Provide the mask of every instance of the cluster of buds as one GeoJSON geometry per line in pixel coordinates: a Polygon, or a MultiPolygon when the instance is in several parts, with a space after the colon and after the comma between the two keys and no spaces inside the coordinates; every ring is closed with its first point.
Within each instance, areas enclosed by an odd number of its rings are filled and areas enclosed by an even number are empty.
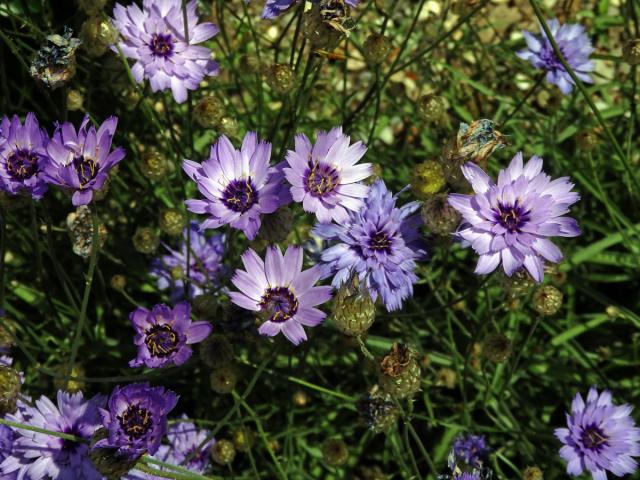
{"type": "Polygon", "coordinates": [[[360,288],[357,277],[354,277],[351,282],[347,282],[340,287],[334,299],[332,317],[338,329],[343,333],[350,336],[357,337],[364,335],[369,330],[375,319],[375,305],[370,295],[367,291],[360,288]]]}
{"type": "Polygon", "coordinates": [[[349,7],[344,0],[320,0],[312,5],[311,9],[305,12],[303,22],[303,29],[305,36],[312,44],[317,49],[333,50],[345,36],[348,36],[350,31],[353,27],[349,7]]]}
{"type": "Polygon", "coordinates": [[[374,386],[367,396],[363,397],[358,403],[358,410],[366,425],[375,433],[385,433],[391,430],[396,423],[399,417],[399,409],[392,400],[390,395],[382,391],[378,386],[374,386]]]}
{"type": "Polygon", "coordinates": [[[234,429],[231,433],[232,440],[234,445],[235,449],[241,452],[249,452],[253,447],[255,443],[256,437],[256,432],[244,426],[241,426],[234,429]]]}
{"type": "MultiPolygon", "coordinates": [[[[91,254],[93,243],[93,222],[90,208],[86,206],[81,206],[67,216],[66,222],[67,228],[71,238],[73,247],[73,252],[77,255],[87,259],[91,254]]],[[[98,227],[98,243],[99,247],[103,246],[107,237],[107,229],[105,225],[100,223],[98,227]]]]}
{"type": "Polygon", "coordinates": [[[53,90],[58,88],[69,82],[76,72],[76,52],[82,41],[73,37],[73,30],[65,26],[63,35],[54,34],[46,37],[47,43],[40,48],[37,53],[31,64],[30,69],[31,76],[36,80],[53,90]]]}
{"type": "Polygon", "coordinates": [[[399,399],[411,397],[420,389],[421,381],[421,368],[414,352],[407,345],[394,343],[389,351],[380,362],[378,376],[380,385],[383,391],[399,399]]]}

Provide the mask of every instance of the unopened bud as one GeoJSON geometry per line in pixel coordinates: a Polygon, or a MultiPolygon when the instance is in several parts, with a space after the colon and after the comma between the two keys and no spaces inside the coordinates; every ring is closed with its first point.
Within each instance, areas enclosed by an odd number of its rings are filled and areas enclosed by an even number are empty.
{"type": "Polygon", "coordinates": [[[385,61],[391,50],[391,43],[389,38],[384,35],[376,33],[372,33],[367,38],[363,46],[364,48],[364,55],[368,62],[375,65],[379,64],[385,61]]]}
{"type": "Polygon", "coordinates": [[[225,439],[221,439],[216,441],[211,447],[210,451],[212,460],[217,464],[222,466],[231,464],[235,458],[236,454],[236,450],[234,444],[230,441],[225,439]]]}
{"type": "Polygon", "coordinates": [[[507,292],[512,299],[522,296],[527,295],[537,284],[531,275],[524,269],[520,269],[513,273],[510,277],[505,275],[504,278],[504,284],[507,292]]]}
{"type": "Polygon", "coordinates": [[[504,335],[499,333],[496,333],[486,338],[482,347],[482,352],[488,360],[494,363],[502,363],[508,360],[512,352],[512,343],[510,339],[504,335]]]}
{"type": "Polygon", "coordinates": [[[436,122],[443,117],[446,109],[445,103],[442,97],[436,94],[431,93],[431,94],[424,95],[418,100],[417,109],[418,115],[423,119],[429,122],[436,122]]]}
{"type": "Polygon", "coordinates": [[[329,465],[337,467],[344,465],[347,461],[349,456],[348,448],[344,441],[337,439],[330,439],[324,442],[321,449],[324,461],[329,465]]]}
{"type": "Polygon", "coordinates": [[[102,56],[108,51],[110,46],[115,43],[118,37],[118,32],[114,25],[108,19],[101,16],[95,16],[89,18],[83,23],[80,34],[82,42],[82,47],[90,57],[96,58],[102,56]]]}
{"type": "Polygon", "coordinates": [[[413,396],[420,389],[421,377],[421,369],[415,354],[407,345],[394,343],[388,353],[385,355],[380,363],[378,375],[381,388],[387,393],[401,399],[413,396]]]}
{"type": "Polygon", "coordinates": [[[259,236],[269,244],[285,241],[293,228],[293,212],[291,208],[287,206],[283,206],[273,213],[269,214],[263,216],[259,236]]]}
{"type": "Polygon", "coordinates": [[[370,295],[366,290],[362,290],[351,282],[348,282],[341,286],[334,299],[333,312],[333,319],[338,329],[343,333],[350,336],[360,336],[366,333],[374,322],[376,310],[375,305],[370,295]]]}
{"type": "Polygon", "coordinates": [[[640,64],[640,38],[635,38],[630,40],[624,45],[623,50],[623,60],[630,65],[636,65],[640,64]]]}
{"type": "Polygon", "coordinates": [[[446,182],[443,168],[438,161],[428,160],[414,166],[412,170],[411,181],[411,188],[415,195],[420,199],[425,200],[440,191],[444,186],[446,182]]]}
{"type": "Polygon", "coordinates": [[[218,125],[226,114],[226,110],[223,102],[214,96],[205,96],[197,102],[194,108],[194,119],[204,128],[212,128],[218,125]]]}
{"type": "Polygon", "coordinates": [[[150,254],[155,252],[159,244],[159,238],[153,229],[149,227],[138,227],[133,237],[133,241],[134,247],[138,252],[145,254],[150,254]]]}
{"type": "Polygon", "coordinates": [[[256,437],[256,433],[252,430],[246,427],[241,426],[233,430],[232,434],[231,434],[234,446],[238,451],[242,452],[246,452],[250,451],[253,447],[255,443],[256,437]]]}
{"type": "Polygon", "coordinates": [[[74,89],[70,89],[67,94],[67,109],[71,111],[82,110],[83,108],[83,104],[84,98],[83,94],[79,91],[74,89]]]}
{"type": "Polygon", "coordinates": [[[103,427],[96,430],[91,438],[89,449],[89,457],[93,465],[98,472],[108,480],[118,480],[125,476],[135,465],[138,461],[139,457],[130,458],[123,456],[117,455],[117,449],[109,448],[95,448],[95,444],[99,441],[108,438],[108,433],[103,427]]]}
{"type": "Polygon", "coordinates": [[[201,359],[205,365],[214,370],[218,370],[231,364],[233,364],[234,356],[233,348],[231,344],[225,336],[220,334],[213,334],[200,344],[200,349],[199,353],[201,359]]]}
{"type": "Polygon", "coordinates": [[[527,467],[524,471],[523,474],[523,480],[542,480],[544,479],[542,470],[539,468],[535,466],[531,467],[527,467]]]}
{"type": "Polygon", "coordinates": [[[192,312],[197,318],[206,319],[213,319],[219,308],[219,300],[214,294],[201,294],[193,298],[192,303],[192,312]]]}
{"type": "Polygon", "coordinates": [[[532,300],[534,309],[542,316],[551,316],[558,312],[562,306],[563,296],[562,292],[555,287],[550,285],[546,285],[538,288],[534,293],[532,300]]]}
{"type": "Polygon", "coordinates": [[[153,181],[158,181],[164,178],[167,174],[169,170],[169,165],[165,157],[160,154],[157,150],[153,149],[145,153],[142,158],[141,170],[144,176],[153,181]]]}
{"type": "Polygon", "coordinates": [[[283,64],[275,64],[268,67],[266,74],[267,82],[272,89],[277,93],[283,95],[289,93],[293,88],[295,84],[295,75],[289,65],[283,64]]]}
{"type": "Polygon", "coordinates": [[[237,368],[232,364],[222,364],[212,370],[210,377],[211,388],[216,392],[220,394],[227,394],[234,390],[237,382],[237,368]]]}
{"type": "Polygon", "coordinates": [[[4,317],[0,316],[0,349],[8,349],[14,345],[15,341],[15,337],[17,326],[15,322],[4,317]]]}
{"type": "Polygon", "coordinates": [[[115,290],[124,290],[126,286],[127,281],[125,276],[120,274],[116,274],[111,277],[110,282],[110,286],[115,290]]]}
{"type": "Polygon", "coordinates": [[[6,414],[12,414],[16,412],[18,398],[21,388],[21,383],[20,373],[10,366],[0,364],[0,418],[6,414]]]}
{"type": "Polygon", "coordinates": [[[228,117],[223,117],[220,122],[219,127],[221,132],[226,135],[230,137],[236,137],[238,134],[238,125],[235,119],[228,117]]]}
{"type": "Polygon", "coordinates": [[[454,389],[456,385],[457,377],[456,372],[452,369],[444,367],[438,370],[436,374],[436,386],[441,386],[450,389],[454,389]]]}
{"type": "Polygon", "coordinates": [[[161,210],[159,221],[159,227],[166,234],[174,236],[181,235],[187,223],[187,219],[184,213],[179,209],[172,208],[170,209],[161,210]]]}
{"type": "Polygon", "coordinates": [[[421,217],[428,230],[438,235],[447,235],[455,231],[461,222],[461,216],[458,211],[449,204],[447,194],[437,194],[427,199],[424,203],[421,210],[421,217]]]}
{"type": "Polygon", "coordinates": [[[592,151],[596,148],[600,141],[599,134],[599,129],[591,128],[577,133],[576,138],[576,144],[579,149],[588,152],[592,151]]]}

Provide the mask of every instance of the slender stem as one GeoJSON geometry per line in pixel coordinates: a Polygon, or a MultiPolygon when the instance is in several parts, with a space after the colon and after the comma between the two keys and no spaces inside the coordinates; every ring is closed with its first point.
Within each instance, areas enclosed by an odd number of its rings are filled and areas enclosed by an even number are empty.
{"type": "Polygon", "coordinates": [[[85,281],[85,288],[78,323],[66,372],[65,378],[68,379],[72,370],[73,366],[75,362],[86,319],[86,313],[90,296],[98,254],[99,246],[99,222],[94,202],[90,205],[92,217],[92,240],[90,260],[88,272],[85,281]]]}
{"type": "Polygon", "coordinates": [[[62,432],[54,431],[30,425],[12,421],[0,418],[0,425],[5,425],[10,427],[49,435],[67,440],[73,441],[79,443],[89,443],[86,439],[62,432]]]}

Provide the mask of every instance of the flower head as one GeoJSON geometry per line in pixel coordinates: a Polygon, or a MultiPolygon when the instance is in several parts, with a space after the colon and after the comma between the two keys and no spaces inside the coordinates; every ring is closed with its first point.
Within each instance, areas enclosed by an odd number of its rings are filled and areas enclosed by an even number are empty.
{"type": "Polygon", "coordinates": [[[173,309],[163,304],[155,305],[150,311],[140,306],[130,314],[130,320],[136,332],[134,342],[138,348],[137,357],[129,362],[130,367],[144,366],[151,368],[163,367],[169,365],[180,365],[186,362],[192,355],[192,350],[189,345],[201,342],[210,334],[212,327],[207,321],[192,322],[190,318],[190,307],[188,303],[180,302],[173,309]]]}
{"type": "Polygon", "coordinates": [[[47,146],[47,151],[51,159],[44,172],[49,182],[66,189],[73,190],[72,202],[74,206],[86,205],[92,201],[94,192],[102,188],[108,177],[109,171],[125,157],[125,150],[120,147],[111,150],[113,136],[117,125],[117,117],[110,117],[96,129],[93,125],[89,126],[90,116],[86,115],[77,131],[69,121],[58,126],[47,146]]]}
{"type": "Polygon", "coordinates": [[[487,445],[485,437],[482,435],[471,435],[461,436],[456,438],[453,444],[453,449],[456,456],[470,466],[477,467],[481,466],[483,459],[487,456],[490,451],[487,445]]]}
{"type": "Polygon", "coordinates": [[[189,285],[188,299],[203,294],[206,286],[213,284],[215,285],[224,271],[222,260],[225,253],[225,234],[218,234],[208,237],[201,231],[198,222],[192,221],[190,225],[190,233],[189,237],[190,253],[187,244],[187,229],[183,233],[183,241],[177,251],[165,245],[164,246],[168,253],[157,258],[152,263],[151,274],[157,278],[158,288],[163,289],[171,287],[171,296],[174,302],[184,297],[184,280],[188,273],[189,285]],[[180,276],[176,279],[172,272],[175,268],[180,270],[180,276]],[[187,256],[189,260],[189,267],[187,270],[187,256]]]}
{"type": "Polygon", "coordinates": [[[307,338],[303,326],[313,327],[321,323],[327,314],[314,307],[331,299],[331,286],[314,286],[322,275],[321,268],[317,265],[302,272],[303,252],[301,247],[289,246],[283,256],[279,247],[270,246],[267,250],[264,263],[254,250],[248,249],[241,257],[246,270],[236,270],[231,282],[241,291],[229,293],[232,302],[243,308],[257,312],[265,320],[259,328],[259,333],[268,336],[274,336],[281,332],[296,346],[307,338]]]}
{"type": "Polygon", "coordinates": [[[117,2],[114,9],[114,23],[123,39],[118,46],[126,57],[136,60],[131,71],[138,84],[148,78],[153,92],[170,89],[176,102],[181,103],[187,100],[187,90],[196,90],[205,76],[217,75],[219,65],[212,60],[210,49],[197,45],[216,35],[219,29],[211,23],[199,23],[196,11],[197,2],[193,0],[187,3],[187,29],[186,33],[181,0],[144,0],[142,10],[135,4],[125,7],[117,2]]]}
{"type": "Polygon", "coordinates": [[[575,237],[581,233],[575,219],[565,216],[571,205],[579,200],[579,195],[572,191],[573,185],[567,176],[553,180],[542,172],[543,159],[534,155],[524,166],[522,154],[518,153],[506,169],[501,170],[496,184],[476,164],[468,163],[462,167],[463,174],[470,183],[475,195],[449,194],[449,203],[463,215],[463,223],[456,235],[470,245],[480,256],[475,272],[480,275],[490,273],[502,262],[505,273],[509,276],[523,267],[540,283],[544,275],[544,259],[554,263],[562,260],[562,252],[547,238],[552,236],[575,237]]]}
{"type": "MultiPolygon", "coordinates": [[[[273,18],[278,16],[284,12],[294,4],[297,0],[266,0],[262,15],[262,18],[267,19],[273,18]]],[[[335,3],[340,3],[335,0],[312,0],[316,3],[325,4],[329,6],[335,3]]],[[[359,2],[359,0],[345,0],[345,3],[354,8],[359,2]]]]}
{"type": "Polygon", "coordinates": [[[288,193],[282,186],[283,176],[280,166],[272,167],[269,164],[271,153],[271,143],[259,141],[256,133],[250,132],[246,134],[240,150],[236,150],[228,138],[223,135],[211,148],[209,157],[201,164],[188,160],[183,161],[183,169],[197,185],[205,200],[192,199],[185,202],[190,211],[201,214],[208,214],[209,218],[202,223],[202,228],[217,228],[228,223],[232,227],[243,231],[249,240],[253,240],[261,226],[261,215],[275,212],[277,208],[290,200],[288,193]]]}
{"type": "Polygon", "coordinates": [[[369,187],[358,182],[370,176],[372,172],[371,164],[355,164],[363,157],[367,149],[361,141],[350,146],[350,137],[342,133],[342,127],[337,127],[328,132],[319,132],[314,146],[304,134],[297,135],[295,139],[295,150],[288,152],[286,158],[289,168],[283,169],[287,179],[292,186],[291,193],[294,200],[302,203],[305,211],[315,213],[320,222],[328,224],[332,220],[341,223],[348,219],[348,211],[357,212],[363,204],[363,199],[369,194],[369,187]]]}
{"type": "Polygon", "coordinates": [[[39,127],[35,114],[31,112],[27,114],[23,125],[15,114],[11,120],[5,116],[0,122],[0,189],[12,195],[26,193],[37,199],[41,199],[48,187],[44,174],[45,168],[49,160],[46,148],[48,137],[45,131],[39,127]]]}
{"type": "Polygon", "coordinates": [[[567,463],[567,473],[574,476],[581,475],[585,469],[591,474],[594,480],[606,480],[608,471],[619,477],[636,472],[637,464],[633,457],[640,456],[640,432],[631,416],[632,407],[626,404],[618,406],[612,403],[612,393],[606,390],[600,393],[593,386],[589,391],[585,402],[580,394],[576,394],[571,406],[571,413],[567,415],[567,428],[557,428],[554,435],[565,445],[560,449],[560,455],[567,463]]]}
{"type": "MultiPolygon", "coordinates": [[[[0,472],[6,475],[15,475],[19,478],[39,479],[44,478],[74,478],[90,480],[100,480],[102,477],[94,467],[89,457],[89,446],[85,443],[13,427],[13,437],[11,453],[0,465],[0,472]]],[[[81,392],[73,394],[58,390],[56,405],[43,395],[32,407],[19,401],[19,411],[14,415],[7,415],[7,419],[35,427],[66,433],[88,441],[100,424],[99,406],[103,406],[105,399],[102,395],[85,401],[81,392]]]]}
{"type": "Polygon", "coordinates": [[[347,220],[338,224],[318,224],[313,231],[322,238],[336,242],[333,246],[324,251],[321,258],[324,263],[326,276],[334,274],[332,285],[337,288],[355,276],[374,301],[380,296],[388,311],[398,310],[404,300],[413,294],[413,285],[417,280],[415,273],[416,261],[425,254],[420,245],[418,227],[421,223],[420,215],[414,213],[420,206],[418,202],[412,202],[400,207],[396,207],[396,198],[390,193],[382,180],[378,180],[373,184],[361,210],[349,213],[347,220]]]}
{"type": "Polygon", "coordinates": [[[153,387],[146,383],[132,384],[123,387],[117,386],[113,391],[108,401],[107,409],[99,409],[103,425],[107,432],[107,437],[95,443],[95,448],[112,448],[117,449],[117,455],[130,459],[134,459],[145,453],[152,455],[156,453],[160,446],[161,440],[167,429],[167,415],[177,404],[178,396],[174,393],[161,387],[153,387]]]}
{"type": "MultiPolygon", "coordinates": [[[[588,83],[594,83],[588,73],[593,71],[595,67],[588,57],[594,50],[583,26],[576,24],[561,24],[556,18],[547,22],[550,31],[557,45],[566,61],[579,79],[588,83]]],[[[527,44],[527,48],[517,53],[520,58],[527,60],[535,67],[546,71],[546,79],[549,83],[557,85],[564,94],[569,94],[572,90],[575,83],[556,55],[550,42],[543,30],[538,36],[529,32],[522,32],[527,44]]]]}

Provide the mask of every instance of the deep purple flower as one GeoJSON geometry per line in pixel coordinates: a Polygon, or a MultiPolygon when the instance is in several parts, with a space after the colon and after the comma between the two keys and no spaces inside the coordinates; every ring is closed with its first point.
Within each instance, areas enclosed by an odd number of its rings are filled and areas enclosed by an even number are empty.
{"type": "Polygon", "coordinates": [[[201,164],[185,159],[182,168],[197,185],[199,190],[206,198],[202,200],[187,200],[185,203],[190,211],[200,214],[208,214],[209,218],[202,223],[202,228],[218,228],[226,224],[243,231],[249,240],[254,239],[261,225],[260,215],[275,212],[278,207],[290,201],[290,197],[283,185],[283,176],[280,165],[272,168],[269,164],[271,153],[271,143],[259,141],[256,133],[250,132],[245,135],[241,150],[236,150],[228,138],[223,135],[211,148],[209,157],[201,164]]]}
{"type": "Polygon", "coordinates": [[[558,263],[563,257],[558,247],[547,238],[552,236],[575,237],[581,233],[576,220],[563,215],[569,212],[569,206],[579,200],[579,194],[571,191],[574,185],[565,177],[554,180],[542,172],[543,159],[534,155],[523,167],[522,153],[517,153],[507,168],[500,171],[496,185],[486,173],[473,163],[467,163],[462,168],[463,174],[470,183],[475,195],[449,194],[449,203],[463,215],[463,223],[456,235],[470,245],[480,256],[475,270],[476,274],[489,274],[502,262],[505,273],[509,276],[524,266],[536,281],[541,282],[544,276],[544,259],[558,263]]]}
{"type": "Polygon", "coordinates": [[[636,472],[637,464],[633,457],[640,456],[640,432],[631,416],[632,407],[626,404],[618,406],[612,403],[612,393],[606,390],[599,394],[596,388],[592,386],[585,402],[580,394],[576,394],[571,406],[571,413],[566,415],[568,428],[557,428],[554,435],[565,445],[560,449],[560,455],[567,463],[567,473],[574,476],[581,475],[585,469],[591,473],[594,480],[606,480],[608,471],[619,477],[636,472]]]}
{"type": "MultiPolygon", "coordinates": [[[[595,67],[588,57],[594,50],[583,26],[578,24],[569,24],[561,25],[556,18],[547,22],[550,31],[564,58],[579,79],[588,83],[594,83],[588,73],[593,71],[595,67]]],[[[549,40],[541,27],[541,33],[537,35],[527,32],[523,32],[528,48],[517,52],[518,57],[528,61],[535,67],[546,71],[546,78],[547,82],[557,85],[565,96],[572,91],[574,82],[557,57],[549,40]]]]}
{"type": "Polygon", "coordinates": [[[183,280],[172,278],[172,270],[180,267],[182,278],[188,276],[190,282],[189,287],[188,298],[192,298],[203,293],[208,286],[215,285],[225,270],[222,260],[225,253],[225,234],[218,234],[208,237],[201,230],[198,222],[192,221],[190,225],[190,254],[187,256],[187,228],[183,234],[183,241],[177,251],[165,245],[164,246],[168,253],[157,258],[152,263],[151,274],[157,278],[157,284],[159,289],[171,288],[171,297],[173,301],[178,301],[183,298],[185,293],[183,280]],[[189,257],[189,269],[187,269],[187,257],[189,257]]]}
{"type": "Polygon", "coordinates": [[[201,342],[210,334],[212,328],[209,322],[203,321],[192,322],[190,316],[190,307],[188,303],[180,302],[173,309],[163,304],[155,305],[151,311],[144,308],[139,307],[130,313],[130,320],[136,332],[134,342],[138,348],[137,357],[129,362],[129,367],[138,367],[144,365],[150,368],[164,367],[170,365],[180,365],[186,362],[192,355],[192,350],[189,345],[201,342]]]}
{"type": "MultiPolygon", "coordinates": [[[[262,15],[262,18],[267,19],[273,18],[280,15],[294,4],[297,0],[266,0],[266,1],[262,15]]],[[[350,6],[355,7],[359,2],[359,0],[347,0],[344,2],[350,6]]],[[[320,0],[325,2],[323,3],[331,3],[326,0],[320,0]]],[[[319,0],[312,0],[316,3],[319,0]]]]}
{"type": "Polygon", "coordinates": [[[342,127],[337,127],[328,132],[319,132],[314,146],[304,134],[297,135],[295,139],[295,150],[287,152],[286,159],[290,168],[284,168],[285,175],[291,186],[291,193],[294,200],[302,203],[305,211],[315,213],[320,223],[329,223],[332,219],[339,224],[348,220],[348,210],[356,212],[363,206],[363,199],[369,194],[369,187],[358,182],[370,176],[372,172],[372,164],[355,165],[364,155],[367,149],[361,141],[350,146],[350,137],[342,133],[342,127]]]}
{"type": "Polygon", "coordinates": [[[265,320],[259,328],[260,335],[274,336],[281,332],[296,346],[307,338],[303,326],[314,327],[322,322],[327,314],[314,307],[331,299],[331,286],[314,286],[323,273],[318,265],[302,272],[303,253],[302,248],[297,246],[289,246],[283,256],[279,247],[270,246],[267,250],[264,263],[254,250],[248,249],[241,257],[246,271],[238,269],[232,278],[232,283],[241,291],[229,293],[231,300],[240,307],[257,312],[265,320]]]}
{"type": "Polygon", "coordinates": [[[136,81],[141,83],[148,78],[153,92],[171,89],[175,102],[182,103],[187,99],[187,90],[196,90],[205,76],[218,75],[218,64],[211,59],[211,52],[209,48],[197,45],[216,35],[219,29],[211,23],[199,23],[196,11],[197,2],[193,0],[187,3],[187,35],[185,34],[183,13],[181,0],[144,0],[142,11],[135,3],[127,7],[116,3],[114,10],[114,23],[123,39],[118,45],[125,56],[136,61],[132,68],[132,73],[136,81]]]}
{"type": "Polygon", "coordinates": [[[10,121],[5,115],[0,122],[0,189],[12,195],[27,193],[35,199],[41,199],[48,187],[44,174],[44,170],[49,160],[46,148],[48,137],[44,129],[40,128],[35,114],[31,112],[27,114],[23,125],[15,114],[10,121]]]}
{"type": "MultiPolygon", "coordinates": [[[[13,429],[5,425],[0,425],[0,466],[4,460],[11,455],[14,437],[14,433],[13,429]]],[[[0,473],[3,471],[0,467],[0,473]]]]}
{"type": "Polygon", "coordinates": [[[95,444],[95,448],[117,448],[117,455],[133,460],[145,453],[151,455],[155,454],[160,446],[161,440],[167,429],[167,415],[176,405],[179,397],[173,392],[162,387],[151,387],[148,382],[136,384],[131,384],[124,387],[117,386],[113,391],[108,401],[107,409],[100,409],[103,425],[107,431],[107,438],[100,440],[95,444]]]}
{"type": "Polygon", "coordinates": [[[421,205],[417,202],[411,202],[399,208],[396,207],[396,198],[390,193],[382,180],[378,180],[373,184],[361,210],[357,212],[349,212],[349,218],[340,224],[318,224],[313,231],[322,238],[337,243],[322,254],[322,260],[325,266],[325,277],[334,274],[332,285],[337,288],[349,281],[354,275],[358,277],[361,285],[369,292],[374,301],[380,296],[388,311],[398,310],[401,306],[404,300],[413,294],[413,285],[417,280],[415,273],[416,261],[426,254],[421,247],[417,228],[421,223],[420,215],[414,213],[421,205]]]}
{"type": "MultiPolygon", "coordinates": [[[[0,472],[6,475],[15,475],[19,478],[38,480],[46,478],[65,479],[101,480],[102,476],[95,468],[88,456],[89,452],[88,444],[65,439],[18,428],[13,428],[14,435],[11,453],[0,465],[0,472]]],[[[57,406],[44,396],[35,402],[35,406],[29,406],[20,401],[17,414],[7,415],[7,419],[32,426],[70,434],[88,441],[100,424],[99,407],[105,404],[104,396],[97,396],[87,401],[80,391],[74,395],[60,390],[57,395],[57,406]]]]}
{"type": "Polygon", "coordinates": [[[482,435],[471,435],[461,436],[456,438],[453,444],[453,449],[456,456],[464,461],[467,465],[476,467],[480,466],[484,458],[489,454],[490,450],[487,445],[485,437],[482,435]]]}
{"type": "Polygon", "coordinates": [[[44,171],[49,182],[66,189],[73,190],[72,202],[74,206],[86,205],[91,202],[94,192],[102,188],[108,177],[109,171],[125,157],[125,150],[120,147],[111,150],[113,136],[118,122],[116,117],[110,117],[96,129],[93,125],[89,126],[90,120],[88,114],[83,120],[77,132],[74,126],[69,121],[58,126],[47,146],[47,151],[51,159],[44,171]]]}

